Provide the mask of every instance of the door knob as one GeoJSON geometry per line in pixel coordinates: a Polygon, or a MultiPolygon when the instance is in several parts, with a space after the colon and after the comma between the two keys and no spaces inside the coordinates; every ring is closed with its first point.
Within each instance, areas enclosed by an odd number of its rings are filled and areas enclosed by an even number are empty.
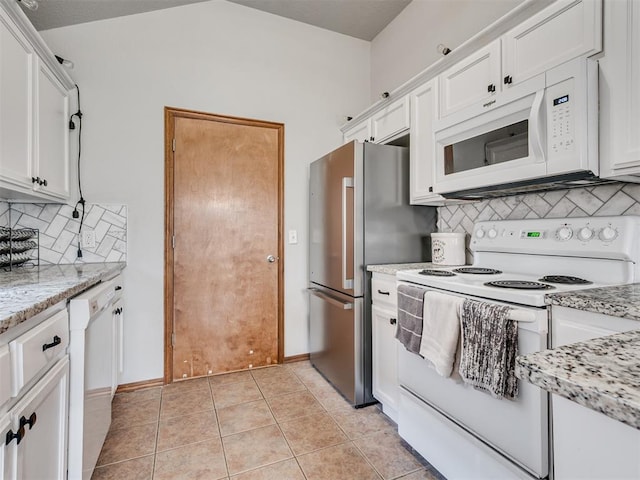
{"type": "Polygon", "coordinates": [[[271,255],[267,256],[267,261],[270,263],[274,263],[276,261],[276,257],[274,255],[271,255]]]}

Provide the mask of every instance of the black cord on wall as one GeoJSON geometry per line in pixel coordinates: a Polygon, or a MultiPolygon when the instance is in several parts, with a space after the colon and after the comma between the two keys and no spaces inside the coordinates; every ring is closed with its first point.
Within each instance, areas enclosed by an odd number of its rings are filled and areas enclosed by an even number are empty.
{"type": "Polygon", "coordinates": [[[78,141],[77,164],[78,188],[80,197],[75,206],[72,214],[73,218],[80,218],[80,222],[78,232],[78,244],[77,257],[82,258],[81,241],[82,228],[85,216],[85,201],[82,190],[81,171],[82,135],[82,117],[80,95],[80,89],[76,83],[78,109],[76,113],[72,114],[69,121],[69,129],[72,130],[76,128],[73,118],[77,116],[78,122],[78,141]],[[82,212],[81,215],[78,210],[79,205],[82,212]]]}

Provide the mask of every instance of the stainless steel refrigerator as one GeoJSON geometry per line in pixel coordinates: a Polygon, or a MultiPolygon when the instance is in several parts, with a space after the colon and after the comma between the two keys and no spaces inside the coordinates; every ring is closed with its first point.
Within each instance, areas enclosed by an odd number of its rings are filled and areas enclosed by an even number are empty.
{"type": "Polygon", "coordinates": [[[354,142],[347,144],[312,163],[310,167],[310,229],[309,233],[310,269],[309,299],[310,323],[310,358],[313,365],[353,405],[357,407],[373,403],[371,379],[372,348],[371,343],[371,282],[365,266],[373,264],[414,262],[427,260],[430,254],[428,235],[435,230],[436,208],[409,205],[409,157],[407,148],[354,142]]]}

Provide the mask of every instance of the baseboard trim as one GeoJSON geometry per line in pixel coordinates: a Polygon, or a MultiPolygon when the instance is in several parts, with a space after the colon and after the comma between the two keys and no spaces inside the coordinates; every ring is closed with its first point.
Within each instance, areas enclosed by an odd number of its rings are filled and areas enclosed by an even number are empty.
{"type": "Polygon", "coordinates": [[[284,359],[283,363],[292,363],[310,359],[310,354],[308,353],[304,353],[306,354],[300,354],[292,356],[286,357],[284,359]]]}
{"type": "Polygon", "coordinates": [[[125,384],[119,385],[117,388],[116,393],[130,392],[142,389],[153,387],[164,386],[164,378],[158,378],[154,379],[136,382],[125,384]]]}

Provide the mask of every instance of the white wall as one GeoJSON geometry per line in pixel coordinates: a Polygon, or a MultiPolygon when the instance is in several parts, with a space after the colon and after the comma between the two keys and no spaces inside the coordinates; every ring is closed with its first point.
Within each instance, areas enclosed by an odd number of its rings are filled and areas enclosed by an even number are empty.
{"type": "Polygon", "coordinates": [[[492,23],[522,2],[524,0],[413,0],[387,27],[374,38],[371,45],[371,102],[378,100],[381,92],[393,90],[442,57],[436,50],[437,45],[441,43],[453,49],[492,23]]]}
{"type": "Polygon", "coordinates": [[[170,106],[285,123],[285,230],[298,229],[299,244],[285,246],[285,356],[308,352],[307,337],[308,322],[305,289],[307,281],[307,164],[341,143],[340,127],[346,115],[369,106],[370,43],[223,1],[214,0],[182,7],[45,31],[42,35],[55,53],[74,61],[75,69],[70,73],[81,88],[84,125],[83,152],[83,189],[88,203],[125,203],[129,206],[128,266],[124,273],[127,291],[125,337],[125,371],[122,384],[161,377],[163,373],[163,253],[164,205],[163,106],[170,106]]]}

